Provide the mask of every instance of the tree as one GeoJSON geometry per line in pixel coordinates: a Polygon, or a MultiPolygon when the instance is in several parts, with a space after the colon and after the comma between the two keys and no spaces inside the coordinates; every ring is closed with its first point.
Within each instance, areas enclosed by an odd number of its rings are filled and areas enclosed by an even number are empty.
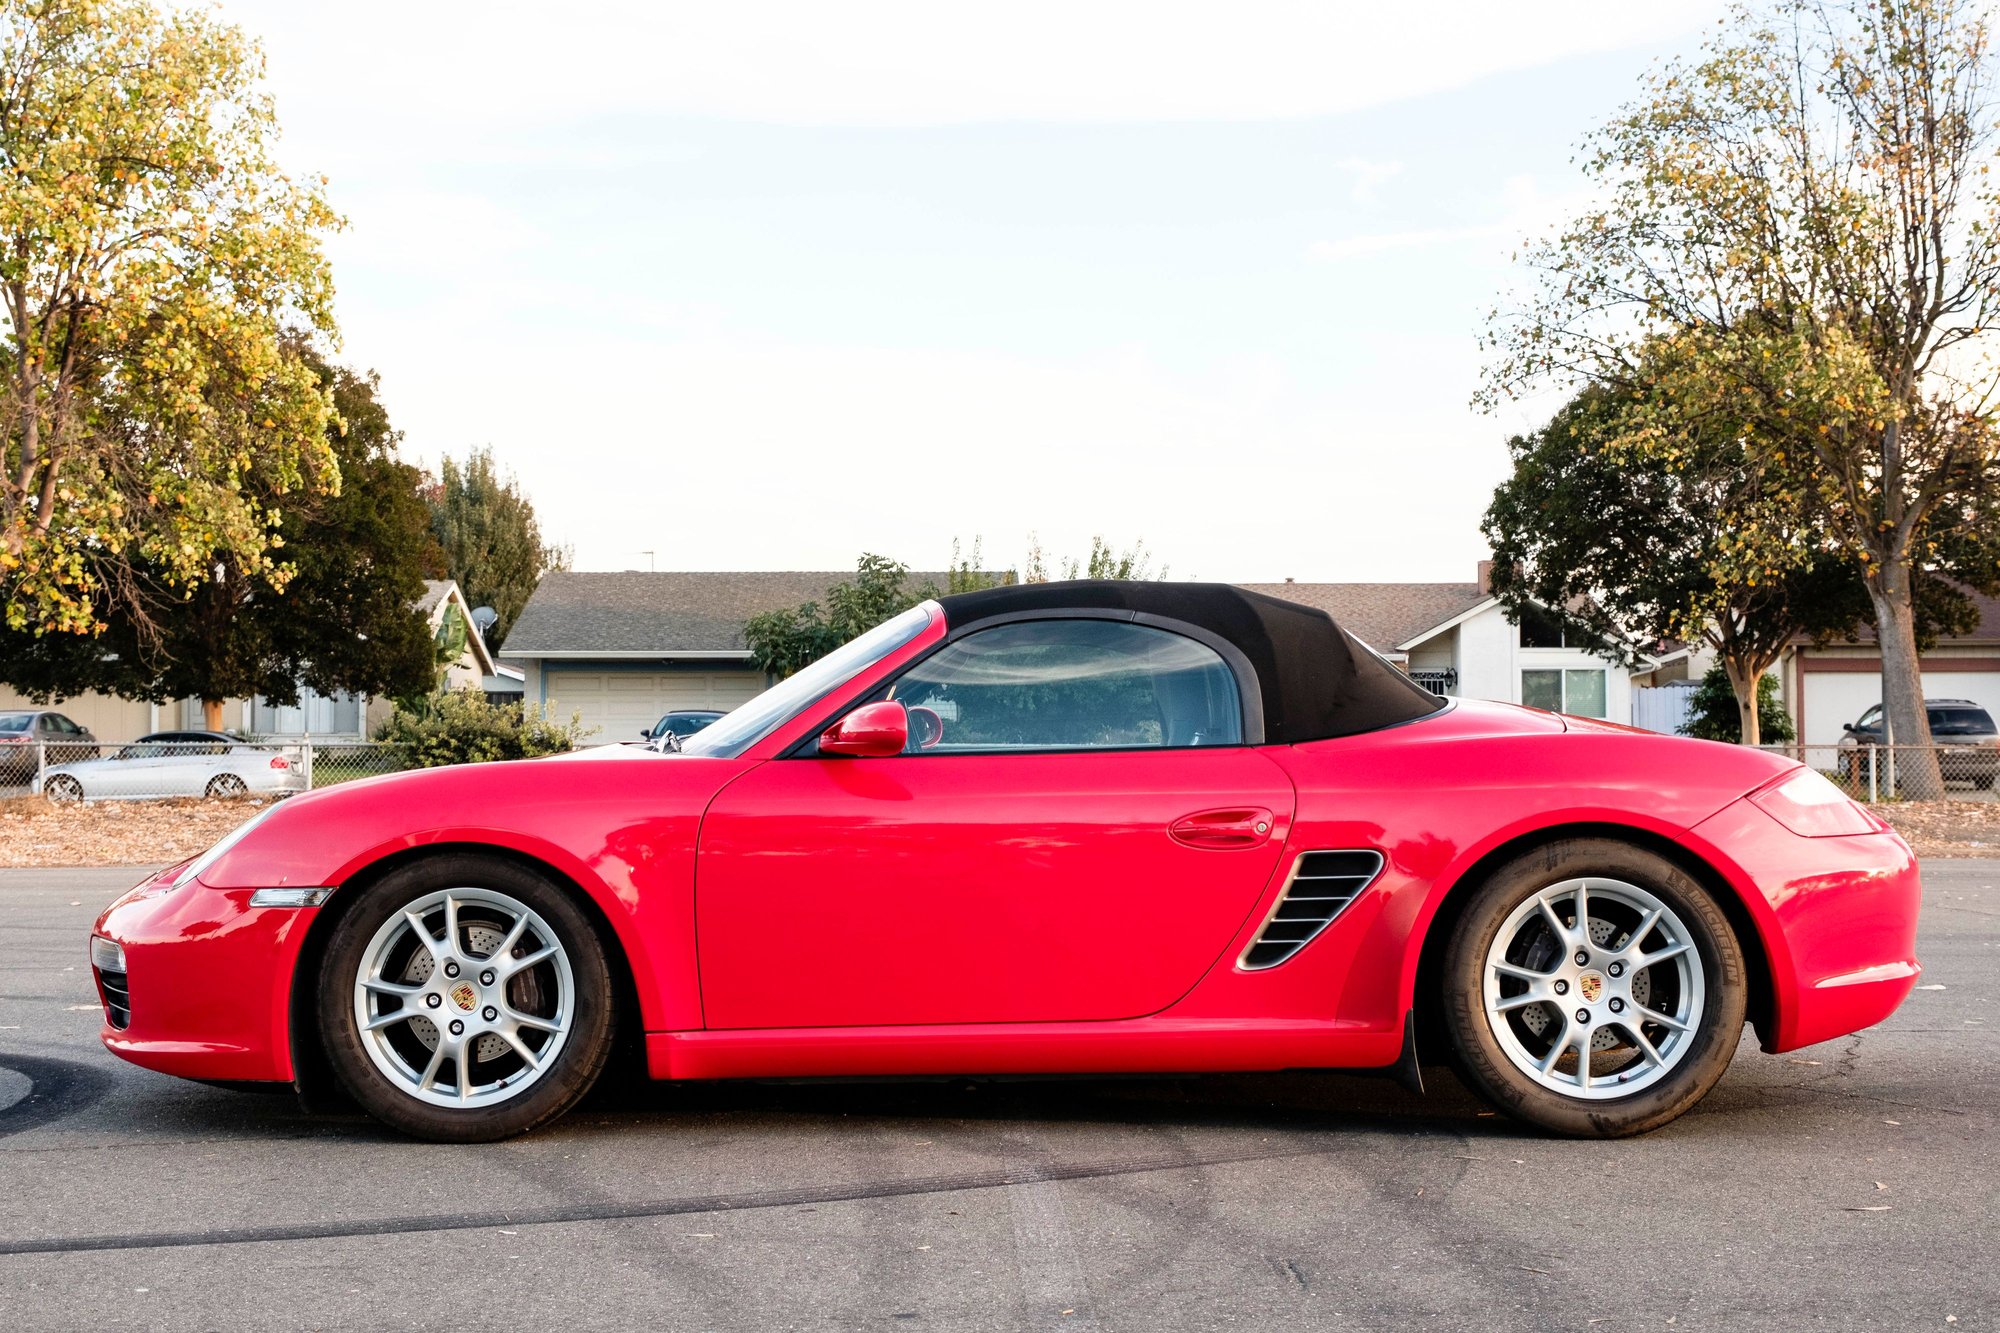
{"type": "MultiPolygon", "coordinates": [[[[1759,743],[1754,734],[1745,731],[1739,709],[1736,684],[1719,662],[1706,672],[1693,694],[1689,719],[1680,729],[1681,734],[1697,738],[1726,742],[1759,743]]],[[[1796,735],[1791,719],[1778,698],[1776,678],[1768,675],[1757,677],[1756,700],[1756,733],[1761,735],[1765,744],[1794,741],[1796,735]]]]}
{"type": "MultiPolygon", "coordinates": [[[[1987,515],[2000,480],[2000,441],[1991,424],[1990,331],[2000,313],[2000,199],[1990,185],[1996,114],[1986,24],[1971,0],[1779,0],[1767,18],[1741,5],[1697,61],[1669,63],[1646,79],[1646,94],[1588,142],[1587,168],[1603,187],[1602,204],[1529,253],[1540,282],[1520,314],[1495,315],[1487,401],[1556,380],[1657,388],[1656,411],[1683,422],[1715,415],[1739,421],[1747,448],[1807,478],[1800,495],[1822,509],[1828,530],[1860,565],[1881,641],[1885,705],[1898,743],[1929,741],[1918,665],[1916,584],[1934,554],[1987,515]],[[1649,377],[1643,353],[1653,344],[1671,348],[1664,378],[1649,377]]],[[[1744,530],[1744,571],[1768,564],[1775,542],[1744,530]]],[[[1934,758],[1909,775],[1919,795],[1942,793],[1934,758]]],[[[2000,565],[1973,580],[1984,589],[2000,583],[2000,565]]]]}
{"type": "MultiPolygon", "coordinates": [[[[1752,689],[1792,640],[1804,632],[1818,639],[1849,635],[1870,613],[1858,563],[1821,541],[1800,564],[1792,559],[1746,570],[1740,558],[1740,530],[1755,526],[1771,492],[1789,493],[1728,429],[1685,432],[1668,448],[1631,448],[1626,441],[1633,424],[1654,421],[1642,399],[1608,387],[1592,386],[1579,393],[1539,431],[1509,441],[1513,472],[1496,490],[1482,523],[1494,553],[1492,590],[1516,621],[1529,614],[1552,615],[1575,636],[1598,644],[1627,664],[1661,640],[1706,641],[1714,650],[1737,699],[1737,724],[1747,743],[1759,744],[1760,724],[1752,689]]],[[[1940,585],[1935,600],[1970,607],[1962,595],[1940,585]]],[[[1794,536],[1810,546],[1815,540],[1808,531],[1794,536]]]]}
{"type": "Polygon", "coordinates": [[[138,615],[132,571],[179,590],[201,583],[220,561],[248,580],[282,581],[271,547],[282,501],[339,484],[326,431],[333,404],[287,327],[332,333],[332,285],[320,238],[338,223],[316,182],[295,183],[273,161],[276,118],[260,87],[261,52],[236,29],[197,9],[127,0],[0,0],[0,298],[10,339],[0,353],[0,620],[14,631],[95,634],[113,604],[138,615]]]}
{"type": "Polygon", "coordinates": [[[532,504],[511,475],[503,475],[496,466],[490,449],[475,449],[462,465],[448,457],[443,460],[440,478],[427,490],[432,529],[443,558],[437,574],[455,580],[471,606],[490,606],[498,615],[485,640],[496,651],[528,600],[543,573],[568,568],[569,550],[545,542],[532,504]]]}
{"type": "MultiPolygon", "coordinates": [[[[993,571],[982,568],[983,539],[975,537],[966,555],[960,542],[954,540],[944,590],[930,580],[911,584],[909,567],[881,555],[865,554],[859,559],[855,578],[829,587],[824,606],[817,600],[755,616],[746,624],[745,637],[756,666],[780,678],[788,676],[885,620],[924,601],[945,595],[1023,582],[1049,582],[1047,558],[1038,540],[1031,535],[1025,579],[1012,570],[993,571]]],[[[1067,560],[1061,578],[1151,578],[1150,561],[1141,541],[1122,554],[1115,552],[1099,537],[1086,561],[1067,560]]]]}
{"type": "Polygon", "coordinates": [[[785,678],[876,625],[941,593],[933,583],[910,584],[908,567],[884,556],[865,554],[858,560],[855,578],[829,587],[824,604],[811,600],[796,607],[760,614],[746,623],[745,636],[754,663],[763,671],[785,678]]]}
{"type": "Polygon", "coordinates": [[[130,599],[102,598],[89,609],[104,627],[96,637],[0,630],[0,675],[33,697],[51,698],[93,689],[158,703],[191,697],[203,700],[208,727],[219,730],[224,699],[259,695],[278,705],[296,703],[301,684],[323,693],[422,694],[435,686],[438,648],[426,618],[417,611],[429,538],[429,511],[420,494],[421,472],[394,456],[399,439],[376,395],[376,379],[310,361],[338,410],[327,441],[344,483],[339,492],[279,511],[276,494],[251,488],[247,498],[283,519],[281,587],[264,577],[265,563],[245,567],[223,551],[209,577],[191,588],[180,584],[169,567],[135,564],[130,599]]]}
{"type": "Polygon", "coordinates": [[[1102,536],[1093,536],[1090,552],[1083,559],[1071,558],[1058,563],[1059,573],[1051,574],[1051,563],[1037,536],[1031,533],[1022,581],[1031,583],[1084,578],[1095,579],[1148,580],[1165,579],[1167,571],[1163,565],[1157,574],[1152,571],[1152,557],[1141,540],[1122,551],[1115,550],[1102,536]]]}

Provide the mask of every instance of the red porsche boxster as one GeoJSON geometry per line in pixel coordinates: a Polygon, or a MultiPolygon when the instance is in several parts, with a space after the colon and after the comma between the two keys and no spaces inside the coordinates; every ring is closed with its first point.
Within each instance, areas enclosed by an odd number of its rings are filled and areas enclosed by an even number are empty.
{"type": "Polygon", "coordinates": [[[574,1105],[626,1041],[657,1079],[1376,1068],[1416,1078],[1424,1054],[1447,1053],[1472,1087],[1518,1119],[1571,1135],[1612,1136],[1651,1130],[1691,1108],[1725,1072],[1747,1020],[1775,1053],[1881,1021],[1914,986],[1918,869],[1904,840],[1810,769],[1770,753],[1426,693],[1318,611],[1221,585],[1075,582],[1004,587],[932,601],[886,622],[682,742],[678,753],[619,746],[556,759],[417,771],[315,791],[270,808],[205,853],[145,881],[101,915],[90,944],[112,1052],[148,1068],[202,1080],[292,1082],[309,1094],[337,1087],[391,1126],[437,1140],[483,1140],[523,1132],[574,1105]]]}

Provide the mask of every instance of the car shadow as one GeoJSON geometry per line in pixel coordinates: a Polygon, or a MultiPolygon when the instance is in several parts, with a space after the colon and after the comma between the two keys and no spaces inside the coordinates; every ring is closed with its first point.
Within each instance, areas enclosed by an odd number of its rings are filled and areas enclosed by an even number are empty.
{"type": "Polygon", "coordinates": [[[1425,1094],[1420,1097],[1386,1076],[1316,1071],[1188,1076],[1007,1076],[656,1083],[633,1079],[608,1079],[571,1114],[578,1121],[688,1117],[725,1118],[1013,1121],[1091,1125],[1263,1128],[1290,1131],[1311,1128],[1400,1126],[1459,1134],[1496,1123],[1497,1118],[1443,1067],[1424,1069],[1425,1094]]]}
{"type": "MultiPolygon", "coordinates": [[[[1496,1115],[1464,1089],[1448,1069],[1426,1067],[1422,1097],[1381,1075],[1311,1071],[1242,1075],[893,1078],[837,1080],[761,1080],[660,1083],[637,1077],[608,1077],[569,1114],[535,1132],[535,1137],[671,1131],[676,1125],[784,1129],[819,1120],[831,1125],[939,1122],[1030,1123],[1042,1126],[1235,1129],[1290,1133],[1343,1129],[1462,1136],[1494,1132],[1535,1133],[1496,1115]]],[[[211,1086],[140,1075],[117,1090],[117,1118],[154,1139],[301,1139],[410,1142],[339,1098],[305,1110],[287,1086],[211,1086]]],[[[80,1104],[35,1117],[34,1128],[93,1129],[97,1114],[80,1104]]]]}

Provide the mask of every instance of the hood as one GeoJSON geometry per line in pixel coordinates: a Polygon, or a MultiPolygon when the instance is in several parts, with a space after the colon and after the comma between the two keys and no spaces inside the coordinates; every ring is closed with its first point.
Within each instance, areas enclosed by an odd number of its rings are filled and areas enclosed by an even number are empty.
{"type": "Polygon", "coordinates": [[[567,848],[573,860],[587,861],[602,852],[608,841],[660,821],[697,817],[718,790],[756,761],[653,753],[636,747],[602,747],[604,756],[551,758],[422,769],[361,779],[300,794],[281,803],[201,875],[202,882],[216,888],[337,884],[353,868],[400,849],[460,840],[529,849],[567,848]]]}

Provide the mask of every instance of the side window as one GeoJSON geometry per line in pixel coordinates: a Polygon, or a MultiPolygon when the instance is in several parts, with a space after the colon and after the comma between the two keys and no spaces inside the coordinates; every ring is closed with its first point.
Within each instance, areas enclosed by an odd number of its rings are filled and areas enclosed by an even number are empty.
{"type": "Polygon", "coordinates": [[[940,727],[913,727],[913,753],[1201,747],[1242,743],[1241,704],[1234,675],[1215,651],[1185,636],[1129,622],[1065,619],[1011,623],[970,634],[909,669],[893,686],[888,697],[936,715],[940,727]]]}

